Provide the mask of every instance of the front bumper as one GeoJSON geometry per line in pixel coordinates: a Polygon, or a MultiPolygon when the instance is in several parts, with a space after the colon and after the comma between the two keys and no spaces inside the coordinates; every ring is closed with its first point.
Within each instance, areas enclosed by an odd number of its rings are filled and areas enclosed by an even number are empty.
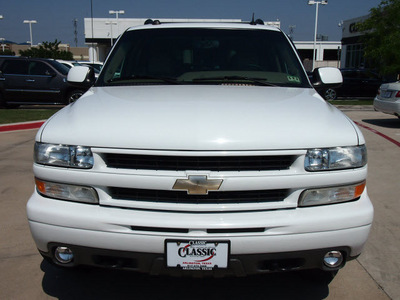
{"type": "Polygon", "coordinates": [[[327,271],[333,271],[341,268],[345,265],[346,261],[357,258],[348,255],[350,250],[348,247],[341,247],[300,251],[276,253],[241,255],[230,255],[227,269],[216,269],[209,271],[190,271],[177,268],[168,268],[166,265],[166,259],[164,254],[159,254],[132,252],[103,249],[61,244],[72,250],[75,256],[73,262],[66,264],[59,263],[54,257],[54,251],[56,247],[61,245],[56,243],[50,243],[48,252],[40,251],[41,255],[49,261],[57,265],[65,267],[73,267],[81,265],[118,269],[129,270],[147,273],[151,275],[195,276],[211,276],[215,277],[232,276],[240,277],[255,274],[278,272],[294,271],[308,269],[321,269],[327,271]],[[344,257],[344,263],[336,268],[328,268],[323,263],[324,255],[329,251],[341,251],[344,257]]]}
{"type": "Polygon", "coordinates": [[[230,241],[229,268],[218,272],[240,275],[277,271],[311,268],[323,268],[322,258],[327,251],[338,250],[342,252],[347,260],[359,255],[368,237],[373,216],[373,209],[366,191],[359,200],[342,204],[305,208],[269,211],[230,213],[193,213],[144,211],[67,202],[42,197],[35,192],[30,199],[27,206],[29,223],[33,237],[40,252],[44,255],[53,259],[54,246],[69,246],[77,253],[72,265],[93,265],[126,268],[154,274],[179,273],[176,269],[166,269],[164,249],[166,239],[183,240],[230,241]]]}

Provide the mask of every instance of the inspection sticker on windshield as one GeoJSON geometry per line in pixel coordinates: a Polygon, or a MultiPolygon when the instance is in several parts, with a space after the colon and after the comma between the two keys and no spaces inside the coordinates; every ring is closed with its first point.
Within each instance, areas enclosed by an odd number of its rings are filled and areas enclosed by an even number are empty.
{"type": "Polygon", "coordinates": [[[228,268],[229,241],[215,242],[193,240],[190,241],[166,241],[166,245],[167,267],[177,267],[186,270],[211,270],[215,268],[228,268]]]}
{"type": "Polygon", "coordinates": [[[287,76],[287,78],[289,82],[293,82],[300,83],[300,78],[296,76],[287,76]]]}

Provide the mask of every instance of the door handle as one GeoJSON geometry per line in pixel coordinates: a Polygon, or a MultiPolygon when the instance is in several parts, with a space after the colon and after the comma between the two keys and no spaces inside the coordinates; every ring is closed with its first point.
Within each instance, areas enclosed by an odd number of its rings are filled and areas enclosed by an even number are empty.
{"type": "Polygon", "coordinates": [[[29,82],[35,82],[35,80],[33,79],[27,79],[24,81],[29,82]]]}

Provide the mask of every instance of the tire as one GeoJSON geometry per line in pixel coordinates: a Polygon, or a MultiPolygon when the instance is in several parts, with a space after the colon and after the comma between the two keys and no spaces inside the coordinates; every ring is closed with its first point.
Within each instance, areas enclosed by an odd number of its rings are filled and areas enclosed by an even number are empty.
{"type": "Polygon", "coordinates": [[[338,99],[337,98],[337,94],[335,90],[331,88],[327,90],[324,93],[324,99],[329,101],[334,100],[338,99]]]}
{"type": "Polygon", "coordinates": [[[84,93],[84,91],[78,90],[73,90],[72,92],[68,93],[67,99],[66,103],[69,104],[73,103],[74,102],[80,98],[84,93]]]}

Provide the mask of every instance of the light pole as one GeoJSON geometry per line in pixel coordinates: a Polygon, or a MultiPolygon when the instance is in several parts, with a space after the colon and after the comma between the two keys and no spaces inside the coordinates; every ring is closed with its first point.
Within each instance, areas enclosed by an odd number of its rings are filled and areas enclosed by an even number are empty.
{"type": "Polygon", "coordinates": [[[0,38],[2,50],[3,54],[4,53],[6,44],[4,44],[5,38],[0,38]]]}
{"type": "Polygon", "coordinates": [[[316,47],[317,32],[318,16],[318,12],[319,4],[326,5],[328,4],[328,0],[323,0],[319,1],[309,0],[308,3],[308,5],[312,5],[316,4],[316,8],[315,25],[314,39],[313,52],[313,57],[312,70],[314,70],[315,65],[316,47]]]}
{"type": "Polygon", "coordinates": [[[36,24],[38,22],[35,20],[24,20],[23,23],[28,24],[29,24],[30,32],[30,42],[32,48],[33,45],[32,29],[32,24],[36,24]]]}
{"type": "Polygon", "coordinates": [[[115,10],[109,10],[109,14],[114,14],[116,15],[117,29],[117,36],[119,36],[119,27],[118,18],[119,14],[123,14],[126,12],[123,10],[119,10],[113,11],[115,10]]]}
{"type": "Polygon", "coordinates": [[[110,25],[110,34],[111,48],[113,45],[113,32],[112,28],[114,24],[115,25],[118,23],[114,21],[106,21],[105,23],[106,25],[110,25]]]}

